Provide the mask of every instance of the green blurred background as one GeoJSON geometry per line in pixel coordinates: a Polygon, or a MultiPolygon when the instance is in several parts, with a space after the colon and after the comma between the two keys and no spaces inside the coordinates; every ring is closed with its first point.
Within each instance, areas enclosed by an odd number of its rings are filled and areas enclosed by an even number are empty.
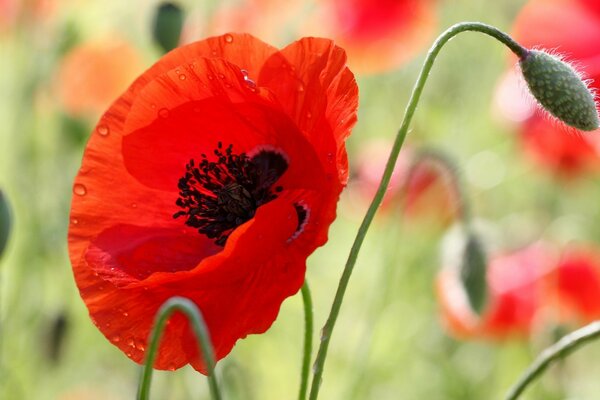
{"type": "MultiPolygon", "coordinates": [[[[71,186],[87,139],[99,115],[70,116],[57,96],[60,63],[73,46],[94,38],[117,34],[138,49],[144,67],[152,64],[162,54],[151,38],[152,17],[159,2],[138,0],[60,1],[50,11],[22,17],[0,32],[0,184],[12,208],[13,228],[7,249],[0,260],[0,399],[134,399],[140,368],[107,341],[92,324],[73,281],[66,243],[71,186]]],[[[376,219],[361,254],[333,337],[321,392],[322,399],[499,399],[540,351],[555,340],[554,332],[542,332],[530,341],[460,342],[448,337],[440,321],[433,283],[440,265],[439,246],[444,226],[425,219],[402,222],[401,210],[395,208],[376,219]]],[[[509,125],[495,118],[491,110],[494,87],[511,62],[501,45],[482,35],[467,33],[449,43],[439,57],[416,115],[408,142],[440,148],[456,160],[477,216],[494,223],[507,243],[530,240],[541,233],[558,240],[569,238],[600,239],[600,228],[593,222],[600,212],[597,183],[591,179],[566,190],[545,175],[538,173],[521,155],[509,125]],[[488,167],[480,168],[482,156],[488,167]]],[[[267,333],[239,341],[231,354],[217,366],[227,399],[295,399],[299,380],[303,323],[301,299],[297,295],[284,303],[278,319],[267,333]]],[[[392,138],[400,123],[405,105],[426,50],[396,70],[378,75],[357,75],[360,92],[359,122],[348,142],[351,161],[363,144],[374,138],[392,138]]],[[[331,228],[329,242],[309,259],[307,277],[312,287],[316,328],[324,324],[343,265],[366,205],[347,191],[341,198],[338,218],[331,228]]],[[[591,346],[552,369],[525,397],[532,399],[596,399],[600,394],[599,346],[591,346]]],[[[479,20],[508,31],[524,0],[440,0],[437,5],[438,33],[456,21],[479,20]]],[[[189,367],[173,372],[156,372],[152,399],[209,399],[204,377],[189,367]]],[[[211,12],[225,3],[235,6],[234,2],[180,1],[187,15],[197,19],[200,30],[211,12]]],[[[271,44],[282,46],[299,36],[292,25],[271,44]]]]}

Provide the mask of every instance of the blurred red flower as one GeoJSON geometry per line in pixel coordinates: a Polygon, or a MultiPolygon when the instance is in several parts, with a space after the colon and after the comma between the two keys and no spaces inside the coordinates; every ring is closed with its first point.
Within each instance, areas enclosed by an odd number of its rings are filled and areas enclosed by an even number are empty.
{"type": "MultiPolygon", "coordinates": [[[[585,77],[592,79],[591,88],[600,89],[600,6],[596,0],[532,0],[520,12],[514,24],[513,33],[516,40],[526,47],[541,47],[554,50],[566,56],[567,60],[574,62],[585,77]]],[[[519,127],[522,144],[528,153],[534,156],[535,160],[558,175],[564,177],[572,177],[585,172],[597,171],[600,166],[599,147],[598,139],[592,134],[582,135],[554,120],[538,109],[522,122],[519,127]]],[[[523,102],[522,107],[529,106],[523,102]]]]}
{"type": "Polygon", "coordinates": [[[435,0],[323,0],[319,2],[321,6],[311,28],[334,39],[342,46],[347,49],[351,66],[358,71],[369,73],[383,72],[398,67],[430,44],[436,27],[435,0]]]}
{"type": "Polygon", "coordinates": [[[600,251],[590,246],[569,247],[562,255],[557,265],[548,276],[545,281],[548,298],[554,309],[560,322],[571,323],[585,323],[600,318],[600,251]]]}
{"type": "MultiPolygon", "coordinates": [[[[446,172],[443,166],[436,165],[434,160],[424,158],[417,160],[418,156],[410,145],[405,145],[401,151],[381,206],[382,211],[386,212],[395,207],[401,207],[405,216],[417,218],[425,218],[433,221],[437,221],[445,225],[453,220],[456,215],[456,194],[453,187],[447,182],[449,178],[443,175],[450,172],[446,172]]],[[[388,159],[392,144],[389,140],[374,140],[361,146],[353,163],[354,169],[351,184],[351,194],[363,205],[369,204],[372,200],[379,185],[388,159]]]]}
{"type": "MultiPolygon", "coordinates": [[[[175,49],[142,74],[102,117],[87,146],[80,171],[75,179],[69,234],[69,250],[77,285],[95,324],[110,341],[136,362],[143,361],[147,338],[158,307],[171,296],[186,296],[199,306],[207,322],[218,360],[228,354],[238,339],[267,330],[274,321],[283,300],[297,292],[304,280],[306,258],[327,240],[328,228],[335,218],[337,201],[347,179],[347,158],[344,142],[356,120],[358,90],[352,73],[345,67],[345,52],[327,39],[303,38],[279,51],[247,34],[225,34],[175,49]]],[[[185,317],[176,314],[169,322],[160,346],[155,368],[176,369],[189,363],[198,370],[206,371],[185,317]]]]}
{"type": "Polygon", "coordinates": [[[105,38],[85,42],[71,49],[62,60],[58,73],[56,83],[58,96],[67,114],[78,117],[92,117],[96,118],[126,89],[128,85],[143,69],[142,57],[132,45],[122,39],[114,37],[105,38]]]}
{"type": "Polygon", "coordinates": [[[449,268],[442,269],[435,284],[443,320],[450,334],[459,338],[472,338],[503,339],[510,337],[527,336],[533,330],[541,308],[544,304],[542,279],[551,267],[554,258],[545,246],[538,243],[511,253],[494,255],[490,258],[487,274],[489,302],[480,317],[469,306],[465,290],[461,284],[457,269],[449,268]]]}

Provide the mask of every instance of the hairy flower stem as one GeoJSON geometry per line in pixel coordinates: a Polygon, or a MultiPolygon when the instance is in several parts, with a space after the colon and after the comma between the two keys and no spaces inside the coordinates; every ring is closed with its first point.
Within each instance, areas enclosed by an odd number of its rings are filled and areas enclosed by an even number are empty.
{"type": "Polygon", "coordinates": [[[594,340],[600,338],[600,321],[596,321],[586,326],[567,335],[550,347],[543,351],[539,357],[535,361],[524,373],[516,384],[510,390],[505,400],[516,400],[532,382],[536,379],[554,362],[566,356],[582,345],[594,340]]]}
{"type": "Polygon", "coordinates": [[[301,290],[302,298],[303,302],[305,326],[304,337],[303,355],[301,373],[301,379],[298,400],[306,400],[310,370],[310,364],[312,352],[313,326],[313,307],[310,289],[307,281],[305,280],[301,290]]]}
{"type": "Polygon", "coordinates": [[[314,375],[308,400],[316,400],[318,396],[329,345],[333,331],[353,269],[365,236],[377,210],[381,203],[390,181],[392,173],[422,92],[426,81],[435,60],[442,47],[452,38],[463,31],[475,31],[489,35],[503,43],[514,53],[521,58],[527,54],[527,50],[521,46],[506,34],[491,26],[477,22],[464,22],[452,26],[437,38],[427,55],[405,111],[404,119],[398,132],[383,174],[380,184],[360,226],[356,237],[351,249],[336,292],[328,318],[322,330],[321,340],[313,370],[314,375]]]}
{"type": "Polygon", "coordinates": [[[157,313],[154,325],[149,340],[149,346],[146,355],[146,360],[143,368],[137,395],[137,400],[148,400],[153,370],[153,366],[157,351],[160,339],[167,321],[174,312],[179,311],[185,314],[189,320],[194,333],[199,342],[202,355],[206,364],[210,392],[212,400],[222,400],[215,376],[214,369],[215,364],[214,353],[208,331],[200,310],[193,302],[185,298],[179,297],[172,297],[162,305],[157,313]]]}

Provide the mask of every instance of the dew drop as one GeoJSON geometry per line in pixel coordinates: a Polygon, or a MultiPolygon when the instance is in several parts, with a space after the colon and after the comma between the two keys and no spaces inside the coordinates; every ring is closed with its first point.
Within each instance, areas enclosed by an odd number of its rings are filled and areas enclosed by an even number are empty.
{"type": "Polygon", "coordinates": [[[228,43],[232,43],[233,41],[233,36],[229,34],[226,34],[224,37],[225,41],[228,43]]]}
{"type": "Polygon", "coordinates": [[[225,79],[225,78],[224,74],[220,73],[218,75],[220,79],[225,79]]]}
{"type": "Polygon", "coordinates": [[[215,79],[214,78],[214,76],[212,75],[208,75],[208,79],[211,80],[215,79]]]}
{"type": "Polygon", "coordinates": [[[121,314],[125,317],[128,317],[129,316],[128,312],[123,312],[123,314],[121,314]]]}
{"type": "Polygon", "coordinates": [[[131,207],[133,208],[137,208],[137,206],[138,208],[137,203],[133,202],[135,203],[131,203],[131,207]]]}
{"type": "Polygon", "coordinates": [[[97,129],[98,134],[99,134],[102,136],[107,136],[109,133],[109,127],[106,125],[99,125],[97,129]]]}
{"type": "Polygon", "coordinates": [[[72,224],[77,225],[79,222],[77,218],[72,218],[71,221],[72,224]]]}
{"type": "Polygon", "coordinates": [[[145,351],[145,349],[146,349],[144,344],[140,342],[136,347],[137,349],[141,351],[145,351]]]}
{"type": "Polygon", "coordinates": [[[130,338],[130,339],[127,340],[127,345],[131,347],[135,347],[135,345],[134,340],[130,338]]]}
{"type": "Polygon", "coordinates": [[[298,86],[298,92],[303,92],[305,91],[305,87],[304,84],[300,83],[298,86]]]}
{"type": "Polygon", "coordinates": [[[158,115],[162,118],[167,118],[169,115],[169,110],[165,108],[163,108],[159,110],[158,115]]]}
{"type": "Polygon", "coordinates": [[[83,196],[87,194],[87,190],[85,186],[82,184],[75,184],[73,187],[73,193],[80,196],[83,196]]]}
{"type": "Polygon", "coordinates": [[[255,89],[257,85],[256,84],[253,80],[246,78],[245,77],[245,82],[248,87],[252,89],[255,89]]]}
{"type": "Polygon", "coordinates": [[[307,111],[306,117],[307,119],[311,119],[312,117],[312,113],[308,112],[307,111]]]}
{"type": "Polygon", "coordinates": [[[244,69],[239,70],[246,79],[249,75],[248,71],[244,69]]]}
{"type": "Polygon", "coordinates": [[[182,74],[180,75],[179,76],[179,80],[183,80],[182,81],[186,79],[186,75],[182,74]]]}
{"type": "Polygon", "coordinates": [[[111,340],[111,341],[115,343],[119,343],[121,341],[121,337],[119,336],[113,336],[111,340]]]}

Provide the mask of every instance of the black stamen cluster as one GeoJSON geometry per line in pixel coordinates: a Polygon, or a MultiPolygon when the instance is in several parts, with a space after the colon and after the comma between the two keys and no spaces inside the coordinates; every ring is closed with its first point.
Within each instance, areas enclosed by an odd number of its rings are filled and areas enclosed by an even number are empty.
{"type": "Polygon", "coordinates": [[[253,217],[258,207],[276,198],[276,193],[282,192],[282,187],[271,188],[287,169],[288,165],[286,159],[280,154],[274,151],[264,150],[249,158],[245,153],[234,154],[230,144],[223,152],[223,145],[219,141],[218,148],[214,150],[215,161],[209,161],[208,156],[202,153],[199,164],[193,158],[186,166],[186,171],[183,177],[178,180],[179,196],[175,204],[183,210],[174,213],[173,218],[186,216],[185,224],[191,227],[197,228],[198,232],[212,239],[220,246],[224,246],[228,237],[235,228],[253,217]]]}

